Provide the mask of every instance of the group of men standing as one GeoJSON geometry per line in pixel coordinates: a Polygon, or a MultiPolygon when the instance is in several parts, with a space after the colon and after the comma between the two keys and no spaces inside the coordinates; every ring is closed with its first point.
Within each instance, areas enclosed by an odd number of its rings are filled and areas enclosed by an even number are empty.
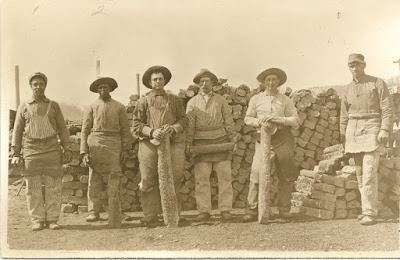
{"type": "MultiPolygon", "coordinates": [[[[119,102],[112,99],[110,93],[119,86],[113,78],[98,78],[90,86],[90,90],[100,96],[85,110],[82,127],[80,152],[83,163],[89,166],[88,214],[86,221],[91,222],[98,221],[101,208],[102,175],[107,174],[108,185],[109,227],[119,227],[121,223],[120,193],[122,172],[121,165],[129,156],[131,133],[139,137],[138,158],[141,177],[139,188],[142,192],[142,206],[144,217],[140,221],[145,224],[156,223],[162,211],[158,178],[158,145],[166,138],[170,138],[172,169],[175,193],[179,202],[179,192],[184,170],[185,153],[193,158],[195,183],[195,195],[199,215],[195,218],[200,222],[210,218],[211,201],[210,175],[213,170],[217,173],[219,194],[218,207],[223,220],[232,219],[231,213],[233,196],[231,165],[231,156],[236,148],[237,140],[231,109],[226,99],[212,91],[218,80],[217,76],[209,70],[202,70],[192,79],[199,87],[199,93],[188,102],[186,111],[180,98],[163,90],[172,77],[171,72],[164,66],[152,66],[143,75],[142,82],[150,91],[138,101],[133,114],[132,133],[129,124],[125,107],[119,102]],[[199,154],[192,153],[195,147],[223,144],[229,144],[234,148],[199,154]]],[[[25,171],[27,202],[33,230],[41,230],[46,226],[50,229],[59,229],[58,221],[61,204],[62,176],[62,164],[71,161],[71,155],[68,131],[59,105],[44,95],[48,77],[41,73],[35,73],[29,79],[33,95],[31,100],[22,104],[18,108],[12,141],[13,163],[18,164],[23,153],[25,171]],[[42,184],[46,185],[44,198],[41,190],[42,184]]],[[[346,152],[354,156],[362,202],[362,213],[359,218],[361,225],[373,224],[377,214],[377,171],[380,149],[388,140],[393,124],[393,104],[384,80],[366,75],[364,57],[359,54],[350,54],[348,64],[354,79],[347,87],[342,99],[340,130],[346,152]]],[[[293,188],[293,181],[297,179],[299,173],[294,161],[294,138],[289,129],[298,126],[298,115],[292,100],[278,91],[278,87],[286,83],[287,75],[282,69],[270,68],[259,74],[257,80],[261,83],[260,92],[251,98],[245,118],[245,123],[257,129],[257,141],[255,145],[255,153],[251,170],[247,210],[242,219],[245,222],[256,221],[258,212],[258,185],[263,153],[260,141],[260,129],[267,124],[275,126],[276,130],[271,136],[272,154],[270,159],[279,181],[277,201],[280,218],[290,218],[291,195],[293,188]]]]}

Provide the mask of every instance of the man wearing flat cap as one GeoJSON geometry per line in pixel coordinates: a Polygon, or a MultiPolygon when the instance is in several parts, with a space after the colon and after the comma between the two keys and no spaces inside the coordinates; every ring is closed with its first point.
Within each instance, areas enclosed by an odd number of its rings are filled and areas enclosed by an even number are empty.
{"type": "Polygon", "coordinates": [[[120,187],[122,174],[121,164],[128,156],[128,151],[130,148],[130,129],[125,106],[119,102],[111,98],[110,93],[118,87],[117,82],[112,78],[106,77],[102,77],[95,80],[90,86],[90,91],[100,95],[86,110],[85,109],[81,134],[81,139],[80,152],[84,163],[89,166],[88,207],[89,214],[85,221],[90,222],[98,221],[102,205],[101,202],[101,196],[103,181],[103,175],[106,175],[108,179],[107,184],[109,214],[108,221],[110,227],[119,227],[121,224],[120,213],[121,209],[120,204],[120,187]]]}
{"type": "Polygon", "coordinates": [[[167,93],[164,88],[169,82],[172,76],[170,71],[165,66],[151,66],[143,75],[142,81],[145,86],[152,90],[144,97],[140,98],[136,107],[133,113],[133,133],[139,137],[139,147],[138,156],[141,175],[141,180],[139,187],[142,192],[141,202],[144,216],[140,221],[145,224],[150,224],[158,222],[157,215],[162,213],[160,192],[158,178],[158,157],[157,146],[163,139],[166,135],[170,136],[170,145],[173,177],[174,181],[174,188],[178,202],[178,210],[180,211],[179,195],[180,185],[183,178],[185,151],[185,140],[184,131],[187,126],[187,120],[183,104],[180,98],[172,94],[167,93]]]}
{"type": "Polygon", "coordinates": [[[364,56],[360,54],[349,54],[348,66],[353,78],[352,82],[347,85],[342,100],[340,120],[340,126],[341,140],[344,144],[345,152],[354,157],[359,188],[361,196],[362,214],[359,216],[360,224],[365,225],[369,225],[374,224],[378,211],[378,177],[377,173],[379,162],[380,151],[386,146],[393,127],[394,114],[393,113],[393,102],[385,82],[379,78],[371,76],[365,74],[365,70],[366,64],[364,60],[364,56]]]}
{"type": "MultiPolygon", "coordinates": [[[[232,114],[232,110],[225,98],[218,94],[212,92],[212,88],[218,83],[218,77],[208,70],[203,69],[194,78],[193,82],[200,86],[200,92],[188,102],[186,111],[189,119],[189,126],[187,132],[187,151],[190,153],[192,147],[228,143],[236,143],[236,136],[232,114]]],[[[213,169],[217,173],[218,183],[218,208],[224,221],[232,218],[231,214],[233,195],[231,165],[231,151],[222,151],[205,154],[200,154],[194,157],[195,193],[197,207],[200,213],[196,219],[202,221],[209,219],[212,205],[211,202],[211,196],[210,175],[213,169]]]]}
{"type": "Polygon", "coordinates": [[[29,77],[29,83],[32,90],[32,98],[18,107],[14,128],[11,145],[13,155],[12,164],[19,165],[22,155],[24,162],[24,172],[26,183],[26,194],[29,214],[31,218],[33,231],[41,230],[45,227],[52,229],[59,229],[60,227],[57,223],[59,217],[61,205],[62,181],[62,163],[68,163],[72,158],[72,153],[70,149],[69,135],[62,112],[58,103],[45,97],[45,90],[48,82],[47,78],[43,73],[37,72],[29,77]],[[45,184],[45,192],[43,197],[41,185],[45,184]]]}
{"type": "Polygon", "coordinates": [[[291,127],[299,127],[297,111],[291,99],[285,95],[278,92],[278,87],[284,84],[287,78],[286,74],[283,70],[276,68],[271,68],[264,71],[258,75],[257,79],[261,84],[265,86],[265,90],[253,96],[250,101],[244,121],[248,125],[256,127],[258,132],[254,158],[251,169],[248,199],[248,205],[245,216],[243,218],[244,222],[256,221],[258,214],[258,185],[263,153],[262,147],[260,143],[260,132],[262,125],[269,122],[276,126],[277,130],[271,137],[271,165],[271,169],[275,170],[277,174],[279,183],[278,185],[277,204],[280,217],[285,218],[290,218],[291,194],[292,193],[293,181],[297,179],[299,172],[295,164],[294,155],[294,138],[291,132],[291,127]]]}

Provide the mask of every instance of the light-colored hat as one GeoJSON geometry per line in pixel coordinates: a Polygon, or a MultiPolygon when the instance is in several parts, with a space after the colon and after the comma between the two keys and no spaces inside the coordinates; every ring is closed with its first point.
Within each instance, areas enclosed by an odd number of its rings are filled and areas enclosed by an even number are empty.
{"type": "Polygon", "coordinates": [[[264,82],[265,77],[272,74],[277,75],[280,81],[279,86],[283,85],[286,81],[287,80],[287,76],[285,72],[282,70],[278,68],[270,68],[266,70],[265,70],[262,72],[257,76],[257,80],[261,83],[265,83],[264,82]]]}
{"type": "Polygon", "coordinates": [[[46,75],[40,72],[36,72],[32,74],[29,78],[29,85],[33,79],[36,78],[42,78],[45,82],[46,86],[47,84],[47,80],[48,82],[46,75]]]}
{"type": "Polygon", "coordinates": [[[364,59],[365,59],[363,55],[362,54],[358,54],[354,53],[355,54],[351,54],[349,55],[348,64],[355,62],[361,63],[365,63],[364,59]]]}
{"type": "Polygon", "coordinates": [[[201,71],[194,77],[193,82],[197,84],[199,84],[201,78],[205,77],[209,77],[215,86],[216,84],[217,86],[218,80],[217,76],[207,69],[201,69],[201,71]]]}

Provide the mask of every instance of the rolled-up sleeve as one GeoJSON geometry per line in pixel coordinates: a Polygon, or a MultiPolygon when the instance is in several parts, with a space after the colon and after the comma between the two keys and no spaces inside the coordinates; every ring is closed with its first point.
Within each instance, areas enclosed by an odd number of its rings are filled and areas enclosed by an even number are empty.
{"type": "Polygon", "coordinates": [[[250,99],[248,107],[244,120],[245,124],[251,126],[256,127],[260,127],[259,119],[257,117],[256,104],[256,100],[257,96],[254,96],[250,99]]]}
{"type": "Polygon", "coordinates": [[[85,109],[82,125],[81,135],[80,154],[89,153],[89,149],[87,141],[89,135],[91,130],[93,127],[93,112],[92,107],[89,106],[89,107],[85,109]]]}
{"type": "Polygon", "coordinates": [[[26,103],[22,103],[18,108],[17,110],[16,117],[13,130],[11,145],[11,150],[13,155],[16,156],[20,156],[22,145],[22,139],[23,133],[25,126],[25,119],[23,116],[23,111],[26,103]]]}
{"type": "Polygon", "coordinates": [[[69,139],[69,132],[67,128],[65,120],[60,107],[58,103],[54,102],[54,104],[56,111],[56,125],[59,137],[60,137],[61,143],[62,146],[64,150],[69,150],[71,145],[69,139]]]}
{"type": "Polygon", "coordinates": [[[385,83],[382,79],[378,79],[377,82],[377,87],[379,94],[380,103],[381,115],[381,130],[385,130],[392,133],[394,117],[393,108],[393,101],[388,89],[385,83]]]}
{"type": "Polygon", "coordinates": [[[284,116],[285,121],[285,125],[295,128],[299,127],[299,123],[298,121],[299,119],[298,114],[293,102],[290,98],[286,97],[285,98],[286,102],[285,103],[285,118],[284,116]]]}

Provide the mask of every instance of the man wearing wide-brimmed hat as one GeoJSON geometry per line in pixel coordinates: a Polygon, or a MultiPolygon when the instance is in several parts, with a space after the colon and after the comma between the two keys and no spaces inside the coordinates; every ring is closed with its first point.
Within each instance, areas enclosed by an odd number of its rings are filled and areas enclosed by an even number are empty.
{"type": "Polygon", "coordinates": [[[139,147],[138,156],[140,163],[141,180],[139,187],[142,192],[141,202],[144,216],[140,221],[145,224],[150,224],[158,222],[157,215],[162,213],[160,192],[158,178],[158,158],[157,145],[163,140],[166,135],[170,136],[170,145],[173,177],[174,181],[174,188],[178,202],[178,211],[180,210],[179,195],[180,185],[183,178],[184,162],[185,140],[184,131],[187,125],[187,120],[183,104],[180,98],[172,94],[167,93],[164,88],[169,82],[172,76],[171,72],[165,66],[152,66],[143,73],[142,83],[148,88],[152,90],[139,100],[133,114],[133,131],[135,135],[139,137],[139,147]]]}
{"type": "Polygon", "coordinates": [[[108,219],[110,227],[119,227],[121,224],[120,213],[121,209],[120,204],[120,178],[122,175],[121,163],[127,158],[130,147],[130,129],[125,106],[119,102],[111,98],[110,93],[118,87],[117,82],[112,78],[106,77],[102,77],[95,80],[90,86],[90,91],[99,94],[99,97],[85,110],[81,134],[81,141],[80,152],[84,163],[90,167],[89,171],[88,204],[88,208],[89,214],[85,221],[91,222],[98,221],[102,205],[101,200],[101,196],[103,181],[103,175],[107,175],[108,199],[109,214],[108,219]]]}
{"type": "MultiPolygon", "coordinates": [[[[299,173],[294,161],[294,138],[290,131],[292,127],[298,128],[298,118],[297,111],[291,99],[283,94],[278,92],[278,87],[284,84],[287,79],[287,75],[283,70],[276,68],[271,68],[264,71],[257,76],[258,81],[265,86],[265,90],[257,94],[251,98],[244,121],[248,125],[256,127],[259,134],[262,125],[268,122],[276,126],[277,130],[271,137],[272,154],[271,169],[275,169],[279,179],[277,201],[279,213],[282,218],[290,218],[291,197],[293,181],[297,179],[299,173]]],[[[251,171],[248,199],[248,206],[243,221],[248,222],[257,220],[258,210],[258,190],[259,176],[261,167],[263,152],[258,134],[251,171]]]]}
{"type": "Polygon", "coordinates": [[[26,190],[28,209],[31,218],[33,231],[41,230],[45,227],[52,229],[59,229],[60,227],[57,223],[59,217],[61,205],[62,181],[62,163],[68,163],[72,158],[72,153],[70,149],[69,135],[62,112],[58,103],[45,97],[45,90],[48,82],[47,78],[43,73],[37,72],[29,77],[29,83],[33,94],[31,99],[23,103],[18,107],[15,122],[11,145],[13,156],[12,163],[18,165],[23,157],[24,161],[24,172],[26,183],[26,190]],[[42,190],[42,184],[46,185],[43,197],[42,190]],[[60,146],[58,139],[62,142],[60,146]]]}
{"type": "MultiPolygon", "coordinates": [[[[218,79],[215,74],[203,68],[194,78],[193,82],[199,85],[200,89],[199,93],[188,102],[187,107],[187,113],[189,120],[189,126],[187,132],[187,151],[190,153],[192,147],[201,146],[230,143],[236,143],[236,136],[232,114],[232,110],[225,98],[218,94],[212,92],[212,88],[218,83],[218,79]]],[[[197,207],[200,213],[196,219],[202,221],[209,219],[212,206],[211,201],[211,196],[210,175],[213,169],[217,173],[218,183],[218,208],[224,221],[232,218],[231,213],[233,196],[231,165],[231,150],[216,152],[196,155],[194,158],[195,192],[197,207]]]]}
{"type": "Polygon", "coordinates": [[[393,113],[393,102],[385,82],[379,78],[371,76],[365,74],[366,63],[362,54],[350,54],[348,60],[348,66],[353,78],[352,82],[347,85],[342,100],[340,120],[340,126],[341,140],[344,144],[345,148],[345,152],[353,156],[356,166],[357,177],[361,196],[362,214],[359,216],[360,224],[365,225],[373,225],[378,214],[378,178],[377,171],[379,164],[379,158],[382,147],[387,145],[388,139],[393,127],[394,114],[393,113]]]}

